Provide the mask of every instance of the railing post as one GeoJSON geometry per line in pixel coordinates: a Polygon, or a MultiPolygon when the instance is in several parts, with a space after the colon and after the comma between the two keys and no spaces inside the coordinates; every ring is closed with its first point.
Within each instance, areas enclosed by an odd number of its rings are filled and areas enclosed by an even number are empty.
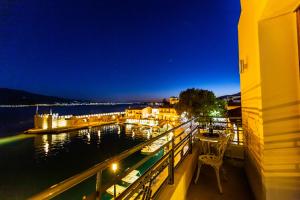
{"type": "Polygon", "coordinates": [[[237,130],[237,135],[238,145],[240,145],[240,140],[239,136],[240,132],[238,128],[237,128],[236,132],[237,130]]]}
{"type": "Polygon", "coordinates": [[[192,154],[192,131],[193,133],[192,128],[192,122],[194,121],[191,121],[190,127],[189,138],[188,136],[189,140],[189,154],[192,154]]]}
{"type": "Polygon", "coordinates": [[[168,170],[169,180],[168,184],[172,185],[173,183],[174,185],[174,136],[172,136],[171,143],[171,149],[169,155],[169,161],[168,170]]]}
{"type": "Polygon", "coordinates": [[[96,200],[101,200],[101,193],[102,177],[102,170],[101,170],[97,173],[96,178],[96,200]]]}

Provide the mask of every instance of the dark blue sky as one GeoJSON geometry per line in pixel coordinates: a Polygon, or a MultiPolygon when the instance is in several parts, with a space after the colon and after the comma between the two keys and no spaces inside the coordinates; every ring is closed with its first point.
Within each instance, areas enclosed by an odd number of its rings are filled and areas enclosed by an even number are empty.
{"type": "Polygon", "coordinates": [[[158,98],[178,95],[180,91],[191,87],[202,88],[212,90],[218,95],[228,94],[240,91],[239,90],[237,27],[240,10],[239,0],[102,0],[62,1],[19,0],[9,3],[0,3],[1,10],[7,13],[0,18],[1,25],[0,30],[1,53],[0,64],[0,87],[16,88],[49,95],[98,100],[124,100],[158,98]]]}

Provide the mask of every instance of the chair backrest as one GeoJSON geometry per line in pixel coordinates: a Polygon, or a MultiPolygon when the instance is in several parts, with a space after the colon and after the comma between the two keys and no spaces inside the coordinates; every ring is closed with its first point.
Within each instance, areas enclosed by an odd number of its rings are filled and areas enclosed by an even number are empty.
{"type": "Polygon", "coordinates": [[[225,153],[228,142],[231,137],[231,134],[227,134],[224,138],[222,138],[218,144],[217,148],[218,152],[218,159],[221,160],[223,159],[224,153],[225,153]]]}

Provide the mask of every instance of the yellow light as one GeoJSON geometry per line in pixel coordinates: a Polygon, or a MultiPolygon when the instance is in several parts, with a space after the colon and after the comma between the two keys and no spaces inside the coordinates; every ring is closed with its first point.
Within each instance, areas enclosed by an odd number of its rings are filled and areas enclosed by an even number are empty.
{"type": "Polygon", "coordinates": [[[112,169],[114,173],[115,173],[118,168],[118,167],[117,163],[113,163],[112,165],[112,169]]]}

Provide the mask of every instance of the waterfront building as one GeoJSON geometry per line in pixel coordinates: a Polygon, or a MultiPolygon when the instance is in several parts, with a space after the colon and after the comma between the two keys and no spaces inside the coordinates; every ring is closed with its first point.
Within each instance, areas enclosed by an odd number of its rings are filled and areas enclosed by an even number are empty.
{"type": "Polygon", "coordinates": [[[166,107],[166,106],[164,107],[160,107],[158,108],[159,112],[158,115],[158,119],[161,120],[171,121],[173,122],[179,120],[179,116],[176,111],[175,108],[171,107],[166,107]]]}
{"type": "Polygon", "coordinates": [[[36,114],[34,117],[34,128],[37,129],[49,129],[60,128],[70,126],[73,124],[72,115],[61,116],[60,117],[58,113],[54,113],[50,112],[49,114],[36,114]]]}
{"type": "Polygon", "coordinates": [[[169,98],[169,101],[170,105],[173,105],[178,103],[179,102],[179,98],[177,97],[172,96],[172,97],[169,98]]]}
{"type": "MultiPolygon", "coordinates": [[[[151,107],[149,106],[147,107],[129,108],[125,110],[125,116],[128,123],[132,123],[133,121],[136,122],[143,120],[158,121],[169,121],[174,122],[179,120],[179,116],[176,111],[175,108],[171,107],[165,107],[167,106],[159,107],[151,107]]],[[[156,123],[152,123],[151,121],[151,124],[158,124],[156,123]]]]}
{"type": "Polygon", "coordinates": [[[122,120],[124,113],[124,112],[101,113],[96,114],[80,115],[75,116],[73,115],[59,115],[58,113],[54,113],[50,110],[49,114],[40,114],[37,112],[34,117],[34,129],[29,129],[28,132],[37,132],[43,130],[50,130],[54,129],[71,128],[69,129],[85,126],[93,126],[98,125],[102,123],[108,123],[114,121],[122,120]]]}
{"type": "Polygon", "coordinates": [[[150,106],[143,108],[142,111],[142,117],[143,119],[148,118],[155,117],[153,112],[152,111],[152,107],[148,107],[150,106]]]}
{"type": "Polygon", "coordinates": [[[125,117],[128,118],[137,119],[141,119],[142,117],[142,109],[143,111],[144,107],[138,107],[136,108],[129,108],[125,110],[125,117]]]}

